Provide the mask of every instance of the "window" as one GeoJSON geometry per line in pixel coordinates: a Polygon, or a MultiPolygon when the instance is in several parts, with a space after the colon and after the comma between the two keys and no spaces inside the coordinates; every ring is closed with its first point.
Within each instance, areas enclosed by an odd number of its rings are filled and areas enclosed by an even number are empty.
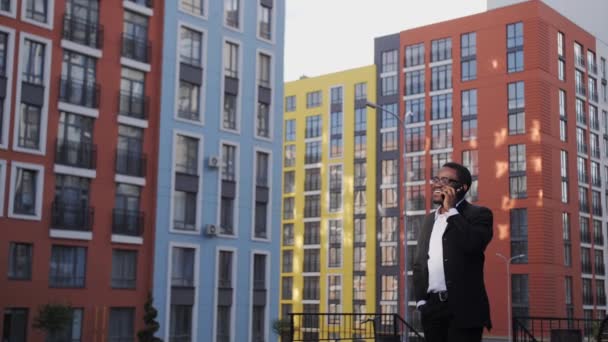
{"type": "Polygon", "coordinates": [[[283,219],[286,220],[290,220],[294,218],[294,200],[293,196],[288,198],[284,198],[283,203],[283,219]]]}
{"type": "Polygon", "coordinates": [[[321,137],[322,131],[322,120],[321,115],[317,115],[313,116],[310,116],[306,117],[306,132],[305,136],[307,139],[312,138],[316,138],[321,137]]]}
{"type": "Polygon", "coordinates": [[[293,250],[283,250],[282,255],[282,270],[281,272],[285,273],[289,273],[293,272],[293,250]]]}
{"type": "Polygon", "coordinates": [[[592,212],[594,216],[602,217],[601,195],[600,192],[596,191],[592,191],[592,212]]]}
{"type": "Polygon", "coordinates": [[[48,17],[50,10],[52,14],[52,9],[48,9],[50,4],[48,0],[25,0],[25,18],[38,22],[45,24],[47,24],[49,20],[48,17]]]}
{"type": "Polygon", "coordinates": [[[330,115],[330,158],[338,158],[342,156],[343,148],[343,114],[340,110],[339,112],[332,112],[330,115]]]}
{"type": "Polygon", "coordinates": [[[381,133],[382,143],[382,151],[384,152],[395,151],[398,149],[398,138],[396,129],[391,131],[383,132],[381,133]]]}
{"type": "Polygon", "coordinates": [[[558,52],[558,79],[562,81],[566,80],[565,79],[565,50],[564,52],[565,39],[564,35],[562,32],[558,32],[557,38],[558,52]]]}
{"type": "Polygon", "coordinates": [[[28,39],[25,39],[24,42],[22,56],[23,56],[22,67],[22,81],[28,83],[39,85],[43,85],[44,75],[45,57],[46,49],[45,44],[28,39]]]}
{"type": "Polygon", "coordinates": [[[444,123],[431,125],[432,135],[432,140],[431,149],[443,149],[452,147],[452,122],[447,122],[449,123],[444,123]]]}
{"type": "Polygon", "coordinates": [[[406,95],[412,95],[424,93],[425,89],[425,70],[417,70],[415,71],[410,71],[405,73],[406,90],[406,95]]]}
{"type": "Polygon", "coordinates": [[[398,169],[397,160],[382,160],[381,162],[382,176],[382,180],[381,185],[397,185],[398,181],[398,169]]]}
{"type": "Polygon", "coordinates": [[[200,86],[183,80],[179,80],[178,103],[178,111],[177,116],[182,119],[196,121],[200,121],[200,86]]]}
{"type": "Polygon", "coordinates": [[[296,120],[294,119],[289,119],[291,120],[286,120],[285,125],[285,140],[288,141],[295,141],[296,137],[296,120]]]}
{"type": "Polygon", "coordinates": [[[176,138],[175,163],[175,172],[191,175],[197,175],[199,164],[198,158],[199,152],[199,139],[182,135],[177,135],[176,138]]]}
{"type": "Polygon", "coordinates": [[[431,99],[432,120],[437,120],[444,119],[452,117],[452,94],[445,94],[441,95],[432,96],[431,99]]]}
{"type": "Polygon", "coordinates": [[[415,185],[411,186],[406,186],[406,207],[409,210],[416,211],[421,210],[425,210],[426,205],[425,192],[425,186],[421,185],[415,185]]]}
{"type": "Polygon", "coordinates": [[[433,154],[432,157],[432,166],[431,175],[438,175],[441,168],[444,164],[452,160],[451,153],[449,152],[446,153],[441,153],[433,154]]]}
{"type": "Polygon", "coordinates": [[[236,171],[236,146],[232,145],[224,144],[222,146],[222,180],[236,181],[235,175],[236,171]]]}
{"type": "Polygon", "coordinates": [[[360,300],[364,301],[366,296],[366,279],[365,275],[354,275],[353,278],[353,299],[356,300],[360,300]]]}
{"type": "Polygon", "coordinates": [[[471,33],[461,34],[461,81],[467,81],[476,79],[477,73],[476,48],[476,32],[469,32],[471,33]]]}
{"type": "Polygon", "coordinates": [[[359,159],[361,159],[366,158],[367,152],[367,146],[366,142],[367,140],[366,135],[359,135],[355,136],[355,145],[354,158],[359,159]]]}
{"type": "Polygon", "coordinates": [[[478,186],[479,163],[478,150],[466,150],[462,152],[462,164],[469,169],[472,176],[472,183],[470,188],[466,195],[466,199],[471,202],[474,202],[478,200],[478,193],[477,184],[478,186]]]}
{"type": "Polygon", "coordinates": [[[398,121],[394,115],[388,114],[391,113],[396,114],[398,111],[397,103],[393,103],[389,104],[383,104],[382,107],[382,119],[381,128],[384,129],[393,128],[397,128],[398,126],[398,121]]]}
{"type": "Polygon", "coordinates": [[[268,153],[256,151],[256,186],[268,187],[269,183],[269,159],[270,157],[268,153]]]}
{"type": "Polygon", "coordinates": [[[303,295],[302,300],[320,300],[320,291],[319,276],[303,276],[303,295]]]}
{"type": "Polygon", "coordinates": [[[322,149],[321,142],[319,141],[315,141],[311,142],[307,142],[305,145],[306,150],[305,153],[305,163],[308,164],[314,164],[319,163],[321,162],[322,154],[322,149]]]}
{"type": "Polygon", "coordinates": [[[330,165],[329,171],[330,175],[329,190],[330,194],[329,199],[329,212],[337,212],[342,210],[342,187],[343,169],[342,165],[330,165]]]}
{"type": "Polygon", "coordinates": [[[579,209],[580,211],[585,213],[589,213],[588,193],[588,189],[584,187],[579,187],[579,193],[578,191],[579,201],[579,209]]]}
{"type": "Polygon", "coordinates": [[[394,75],[390,76],[386,76],[381,78],[381,95],[384,96],[391,96],[397,94],[398,83],[398,79],[397,75],[394,75]]]}
{"type": "MultiPolygon", "coordinates": [[[[382,275],[381,280],[382,285],[381,296],[381,301],[398,301],[398,283],[397,276],[390,276],[382,275]]],[[[393,313],[391,312],[385,312],[388,313],[393,313]]]]}
{"type": "Polygon", "coordinates": [[[321,208],[320,203],[320,195],[308,195],[303,199],[305,199],[304,210],[304,217],[307,218],[311,218],[320,217],[321,208]]]}
{"type": "Polygon", "coordinates": [[[367,125],[367,112],[366,108],[356,108],[355,111],[355,131],[358,132],[366,131],[367,125]]]}
{"type": "Polygon", "coordinates": [[[109,342],[130,342],[134,341],[134,320],[135,310],[132,308],[110,308],[109,326],[108,339],[109,342]]]}
{"type": "Polygon", "coordinates": [[[303,268],[303,272],[308,273],[315,273],[320,271],[320,249],[316,248],[310,249],[304,249],[303,268]]]}
{"type": "Polygon", "coordinates": [[[591,250],[592,249],[583,247],[582,249],[581,247],[581,269],[583,273],[591,274],[592,273],[591,260],[591,250]]]}
{"type": "Polygon", "coordinates": [[[338,268],[342,266],[342,246],[343,234],[342,221],[338,220],[328,220],[329,228],[329,238],[328,261],[328,267],[333,268],[338,268]]]}
{"type": "Polygon", "coordinates": [[[145,73],[137,70],[123,67],[121,71],[121,82],[120,86],[121,90],[119,106],[119,114],[130,116],[141,119],[147,119],[148,111],[145,95],[145,73]]]}
{"type": "MultiPolygon", "coordinates": [[[[239,75],[239,45],[233,42],[225,41],[224,46],[224,70],[225,76],[238,79],[239,75]]],[[[231,0],[234,1],[239,1],[237,0],[231,0]]]]}
{"type": "Polygon", "coordinates": [[[304,225],[304,245],[319,245],[320,243],[320,222],[316,221],[312,222],[305,222],[304,225]]]}
{"type": "Polygon", "coordinates": [[[577,152],[583,154],[587,154],[588,152],[588,147],[587,143],[586,132],[583,128],[577,127],[577,152]]]}
{"type": "Polygon", "coordinates": [[[134,289],[136,287],[137,251],[131,250],[113,250],[112,255],[112,279],[111,284],[113,288],[134,289]]]}
{"type": "Polygon", "coordinates": [[[238,29],[240,28],[240,0],[225,0],[224,2],[225,24],[226,25],[233,28],[238,29]]]}
{"type": "Polygon", "coordinates": [[[514,274],[511,276],[512,298],[512,315],[515,317],[529,317],[529,295],[528,274],[514,274]]]}
{"type": "Polygon", "coordinates": [[[393,72],[397,71],[398,67],[398,51],[396,50],[391,50],[389,51],[383,51],[381,55],[382,63],[382,73],[386,73],[393,72]]]}
{"type": "Polygon", "coordinates": [[[292,112],[296,110],[296,96],[294,95],[290,96],[287,96],[285,99],[285,111],[288,112],[292,112]]]}
{"type": "Polygon", "coordinates": [[[171,341],[188,341],[191,339],[192,323],[192,305],[182,305],[172,304],[170,307],[169,339],[171,341]]]}
{"type": "Polygon", "coordinates": [[[394,187],[390,188],[385,188],[381,190],[381,209],[396,208],[397,206],[397,189],[394,187]]]}
{"type": "MultiPolygon", "coordinates": [[[[409,100],[405,102],[406,113],[410,113],[412,114],[406,117],[406,123],[417,123],[425,121],[425,98],[419,98],[417,99],[409,100]]],[[[393,113],[396,113],[396,108],[395,110],[393,113]]]]}
{"type": "Polygon", "coordinates": [[[452,45],[451,38],[443,38],[445,39],[433,40],[431,43],[432,50],[431,57],[431,62],[436,62],[451,59],[452,57],[452,45]]]}
{"type": "Polygon", "coordinates": [[[477,89],[472,89],[470,90],[466,90],[461,93],[461,99],[462,127],[462,141],[472,140],[477,138],[477,89]]]}
{"type": "Polygon", "coordinates": [[[291,167],[295,166],[296,150],[296,145],[287,145],[285,147],[284,166],[287,167],[291,167]]]}
{"type": "Polygon", "coordinates": [[[216,316],[217,316],[216,337],[216,341],[231,341],[232,325],[232,306],[234,290],[233,277],[234,252],[222,250],[219,253],[217,264],[218,270],[217,294],[222,299],[218,301],[216,316]]]}
{"type": "Polygon", "coordinates": [[[272,14],[273,8],[260,3],[258,7],[258,33],[260,37],[267,40],[271,40],[273,38],[272,25],[272,14]]]}
{"type": "Polygon", "coordinates": [[[576,94],[581,96],[584,97],[586,96],[586,92],[584,74],[582,71],[576,69],[575,74],[575,82],[576,94]]]}
{"type": "Polygon", "coordinates": [[[15,5],[12,0],[3,0],[1,1],[0,2],[0,12],[6,12],[1,14],[5,15],[11,15],[15,9],[15,5]]]}
{"type": "MultiPolygon", "coordinates": [[[[328,306],[330,314],[340,314],[342,310],[341,300],[342,294],[342,276],[338,275],[330,274],[328,277],[328,306]]],[[[328,319],[328,324],[333,325],[339,325],[341,322],[341,315],[330,315],[328,319]]]]}
{"type": "Polygon", "coordinates": [[[11,200],[12,205],[9,209],[9,216],[39,217],[41,214],[41,206],[43,186],[43,177],[44,169],[38,165],[20,164],[13,162],[11,173],[11,191],[12,195],[11,200]]]}
{"type": "Polygon", "coordinates": [[[509,169],[510,191],[510,198],[523,198],[527,197],[527,188],[526,165],[526,147],[522,144],[517,145],[509,145],[509,169]]]}
{"type": "Polygon", "coordinates": [[[523,71],[524,67],[524,54],[523,47],[524,43],[523,22],[516,23],[507,25],[507,70],[509,73],[523,71]]]}
{"type": "Polygon", "coordinates": [[[522,255],[525,257],[514,259],[513,263],[528,263],[528,220],[527,209],[523,208],[524,209],[510,209],[510,221],[511,257],[522,255]]]}
{"type": "Polygon", "coordinates": [[[318,91],[309,92],[305,95],[307,99],[306,108],[311,108],[318,107],[321,105],[322,101],[322,93],[319,89],[318,91]]]}
{"type": "Polygon", "coordinates": [[[600,275],[601,276],[605,274],[604,258],[603,253],[601,250],[594,250],[595,255],[594,264],[594,270],[596,275],[600,275]]]}
{"type": "Polygon", "coordinates": [[[564,142],[567,140],[567,129],[566,106],[566,92],[560,88],[559,93],[559,103],[560,125],[560,140],[564,142]]]}
{"type": "Polygon", "coordinates": [[[355,190],[354,197],[354,210],[355,214],[364,214],[366,213],[367,201],[366,194],[365,190],[355,190]]]}
{"type": "MultiPolygon", "coordinates": [[[[180,62],[183,63],[198,67],[202,65],[202,33],[182,26],[180,29],[180,62]]],[[[183,7],[185,1],[183,0],[181,2],[183,7]]],[[[190,0],[186,0],[190,2],[195,2],[190,0]]],[[[199,2],[202,0],[198,0],[199,2]]]]}
{"type": "Polygon", "coordinates": [[[238,129],[237,122],[237,96],[229,93],[225,93],[224,96],[223,119],[222,124],[224,129],[236,131],[238,129]]]}
{"type": "Polygon", "coordinates": [[[563,232],[564,250],[564,266],[572,266],[571,242],[570,219],[570,213],[562,213],[562,228],[563,232]]]}
{"type": "Polygon", "coordinates": [[[305,180],[304,185],[305,191],[320,191],[321,189],[321,181],[320,172],[321,174],[320,168],[308,168],[310,169],[305,169],[305,180]]]}
{"type": "Polygon", "coordinates": [[[367,83],[363,82],[355,84],[355,100],[366,100],[367,98],[367,83]]]}
{"type": "Polygon", "coordinates": [[[49,334],[47,338],[47,342],[63,342],[61,341],[80,342],[81,340],[82,331],[83,313],[83,308],[70,308],[70,322],[60,331],[49,334]]]}
{"type": "Polygon", "coordinates": [[[447,64],[449,65],[444,65],[431,68],[432,78],[431,90],[434,91],[443,90],[447,89],[452,88],[452,64],[447,64]]]}
{"type": "Polygon", "coordinates": [[[523,80],[518,82],[510,83],[508,85],[508,113],[509,133],[510,135],[523,134],[525,133],[525,95],[524,84],[523,80]]]}
{"type": "Polygon", "coordinates": [[[292,298],[293,281],[293,277],[282,277],[282,282],[281,299],[284,300],[291,300],[292,298]]]}
{"type": "Polygon", "coordinates": [[[269,88],[271,87],[271,56],[261,53],[258,56],[258,84],[264,87],[269,88]]]}
{"type": "Polygon", "coordinates": [[[558,52],[558,56],[563,57],[565,56],[564,47],[565,37],[563,33],[562,32],[558,32],[557,39],[558,52]]]}
{"type": "Polygon", "coordinates": [[[50,287],[63,288],[81,288],[85,286],[86,266],[86,248],[84,247],[63,246],[53,245],[51,252],[50,266],[49,283],[50,287]]]}
{"type": "Polygon", "coordinates": [[[284,193],[293,193],[295,190],[295,171],[288,171],[284,173],[284,185],[283,190],[284,188],[284,193]]]}
{"type": "MultiPolygon", "coordinates": [[[[597,130],[598,131],[600,130],[599,117],[598,109],[596,106],[590,105],[589,106],[589,116],[591,129],[597,130]]],[[[598,154],[599,156],[599,152],[598,150],[598,154]]]]}
{"type": "Polygon", "coordinates": [[[33,248],[32,244],[11,242],[9,245],[8,270],[8,278],[11,280],[31,280],[32,268],[32,254],[33,248]]]}
{"type": "Polygon", "coordinates": [[[358,162],[360,161],[354,163],[354,186],[357,187],[365,187],[366,185],[366,166],[367,166],[365,162],[358,162]]]}
{"type": "Polygon", "coordinates": [[[406,144],[405,143],[407,153],[414,152],[424,151],[425,147],[425,142],[426,138],[424,130],[424,127],[413,127],[411,128],[406,128],[405,136],[406,144]]]}
{"type": "Polygon", "coordinates": [[[173,212],[173,228],[177,230],[194,231],[196,230],[196,216],[197,198],[197,194],[193,192],[190,192],[175,190],[173,194],[174,207],[173,212]]]}
{"type": "Polygon", "coordinates": [[[569,192],[568,187],[569,189],[568,180],[568,156],[567,151],[561,150],[560,153],[560,161],[561,169],[560,167],[561,183],[561,199],[562,203],[568,203],[569,192]]]}
{"type": "Polygon", "coordinates": [[[85,55],[67,50],[65,50],[63,56],[60,90],[60,100],[66,102],[77,105],[94,108],[98,106],[98,102],[96,90],[96,59],[85,55]]]}
{"type": "Polygon", "coordinates": [[[19,118],[19,123],[18,140],[17,145],[21,148],[37,150],[41,148],[41,122],[42,118],[41,107],[24,103],[21,103],[21,112],[19,118]]]}
{"type": "Polygon", "coordinates": [[[407,46],[405,50],[405,67],[411,67],[419,65],[424,64],[425,55],[424,50],[424,43],[419,43],[419,44],[407,46]]]}
{"type": "Polygon", "coordinates": [[[293,224],[284,224],[283,227],[283,246],[292,246],[294,243],[294,228],[293,224]]]}
{"type": "Polygon", "coordinates": [[[206,15],[205,10],[205,0],[180,0],[180,9],[181,9],[193,15],[200,16],[204,16],[206,15]]]}
{"type": "Polygon", "coordinates": [[[147,16],[138,14],[128,10],[124,12],[123,36],[122,49],[122,56],[131,59],[145,63],[150,63],[150,58],[148,48],[149,47],[148,40],[148,22],[149,18],[147,16]]]}
{"type": "Polygon", "coordinates": [[[425,178],[425,160],[424,156],[414,156],[412,157],[406,157],[405,171],[406,173],[405,178],[406,176],[406,182],[423,181],[425,178]]]}
{"type": "Polygon", "coordinates": [[[354,252],[354,271],[366,271],[366,248],[362,246],[360,247],[355,247],[354,252]]]}
{"type": "Polygon", "coordinates": [[[28,308],[17,308],[5,307],[3,315],[3,327],[2,336],[3,340],[10,342],[25,341],[27,340],[28,322],[28,308]]]}
{"type": "Polygon", "coordinates": [[[579,183],[588,183],[587,158],[578,157],[577,160],[577,171],[578,179],[579,183]]]}
{"type": "MultiPolygon", "coordinates": [[[[258,295],[258,291],[263,291],[264,294],[267,286],[266,283],[267,263],[265,254],[253,254],[253,291],[252,295],[254,296],[258,295]]],[[[261,301],[261,303],[254,301],[252,309],[252,321],[251,323],[253,340],[258,341],[264,341],[263,335],[264,334],[266,303],[261,301]]]]}

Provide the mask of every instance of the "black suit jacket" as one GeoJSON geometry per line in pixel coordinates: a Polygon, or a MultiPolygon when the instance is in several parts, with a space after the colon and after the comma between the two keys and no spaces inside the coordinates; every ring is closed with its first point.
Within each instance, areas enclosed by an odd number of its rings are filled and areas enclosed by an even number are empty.
{"type": "MultiPolygon", "coordinates": [[[[447,226],[442,239],[444,263],[444,271],[448,296],[448,306],[454,317],[453,323],[462,328],[483,327],[491,328],[489,303],[484,282],[484,252],[493,235],[493,213],[487,208],[473,205],[463,200],[457,208],[459,214],[447,218],[447,226]]],[[[421,231],[418,238],[418,250],[414,261],[413,270],[415,296],[417,301],[426,300],[429,282],[428,263],[429,243],[436,213],[433,212],[426,217],[421,231]]]]}

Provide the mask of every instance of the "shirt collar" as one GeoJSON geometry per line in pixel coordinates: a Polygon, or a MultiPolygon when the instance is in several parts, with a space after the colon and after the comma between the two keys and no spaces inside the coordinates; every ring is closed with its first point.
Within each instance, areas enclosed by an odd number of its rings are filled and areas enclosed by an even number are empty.
{"type": "MultiPolygon", "coordinates": [[[[454,208],[458,208],[460,205],[465,199],[464,197],[458,202],[457,202],[454,208]]],[[[439,213],[439,208],[435,210],[435,219],[438,219],[436,218],[440,215],[439,213]]]]}

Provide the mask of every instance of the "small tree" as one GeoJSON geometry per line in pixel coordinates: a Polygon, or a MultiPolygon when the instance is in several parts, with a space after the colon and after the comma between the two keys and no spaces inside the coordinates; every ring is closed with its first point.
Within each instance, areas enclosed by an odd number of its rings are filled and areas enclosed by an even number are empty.
{"type": "Polygon", "coordinates": [[[158,314],[157,310],[153,307],[153,298],[150,292],[148,298],[144,306],[144,310],[145,310],[143,318],[145,325],[143,329],[138,332],[138,336],[139,342],[162,342],[161,339],[154,336],[159,329],[159,323],[155,320],[158,314]]]}
{"type": "Polygon", "coordinates": [[[272,329],[274,333],[280,336],[282,342],[287,342],[291,341],[291,322],[289,318],[285,317],[286,318],[278,319],[274,320],[272,324],[272,329]]]}
{"type": "Polygon", "coordinates": [[[72,311],[70,305],[56,304],[46,304],[39,307],[37,315],[34,319],[33,326],[36,329],[44,331],[48,336],[52,336],[68,328],[72,320],[72,311]]]}

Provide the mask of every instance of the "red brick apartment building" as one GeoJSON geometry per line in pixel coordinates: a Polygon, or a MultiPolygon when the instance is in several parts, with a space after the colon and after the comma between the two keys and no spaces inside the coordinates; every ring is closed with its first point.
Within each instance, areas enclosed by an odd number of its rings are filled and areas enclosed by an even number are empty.
{"type": "Polygon", "coordinates": [[[143,307],[151,285],[154,228],[156,147],[158,125],[162,22],[162,1],[153,6],[151,0],[102,1],[96,0],[2,0],[0,7],[0,308],[3,318],[0,322],[1,341],[44,341],[44,334],[32,327],[40,306],[46,304],[70,305],[72,314],[70,327],[48,339],[54,341],[85,341],[134,340],[136,331],[142,328],[143,307]]]}
{"type": "MultiPolygon", "coordinates": [[[[401,238],[406,247],[401,253],[400,275],[400,293],[412,294],[411,265],[416,247],[416,240],[424,215],[433,209],[430,201],[429,180],[445,162],[452,160],[464,163],[474,174],[474,184],[468,198],[474,203],[490,207],[494,214],[494,238],[486,252],[486,280],[494,327],[489,336],[507,336],[507,306],[511,304],[514,316],[585,317],[604,317],[606,310],[605,279],[606,229],[606,186],[608,182],[608,122],[606,90],[606,56],[597,55],[596,38],[539,0],[527,2],[410,30],[376,39],[375,56],[378,72],[378,105],[393,106],[401,113],[407,113],[405,134],[399,138],[406,149],[404,158],[399,162],[400,174],[405,176],[400,196],[401,210],[406,212],[406,223],[401,238]],[[508,304],[506,263],[496,253],[509,257],[525,254],[511,265],[512,301],[508,304]]],[[[378,182],[382,185],[383,173],[391,171],[381,164],[404,156],[382,150],[385,146],[378,144],[378,182]]],[[[384,140],[386,116],[378,115],[378,142],[384,140]]],[[[416,321],[415,302],[408,294],[408,319],[416,321]]],[[[383,219],[383,212],[378,213],[378,227],[383,219]]],[[[383,190],[379,189],[378,198],[383,198],[383,190]]],[[[384,268],[378,267],[379,278],[384,268]]]]}

